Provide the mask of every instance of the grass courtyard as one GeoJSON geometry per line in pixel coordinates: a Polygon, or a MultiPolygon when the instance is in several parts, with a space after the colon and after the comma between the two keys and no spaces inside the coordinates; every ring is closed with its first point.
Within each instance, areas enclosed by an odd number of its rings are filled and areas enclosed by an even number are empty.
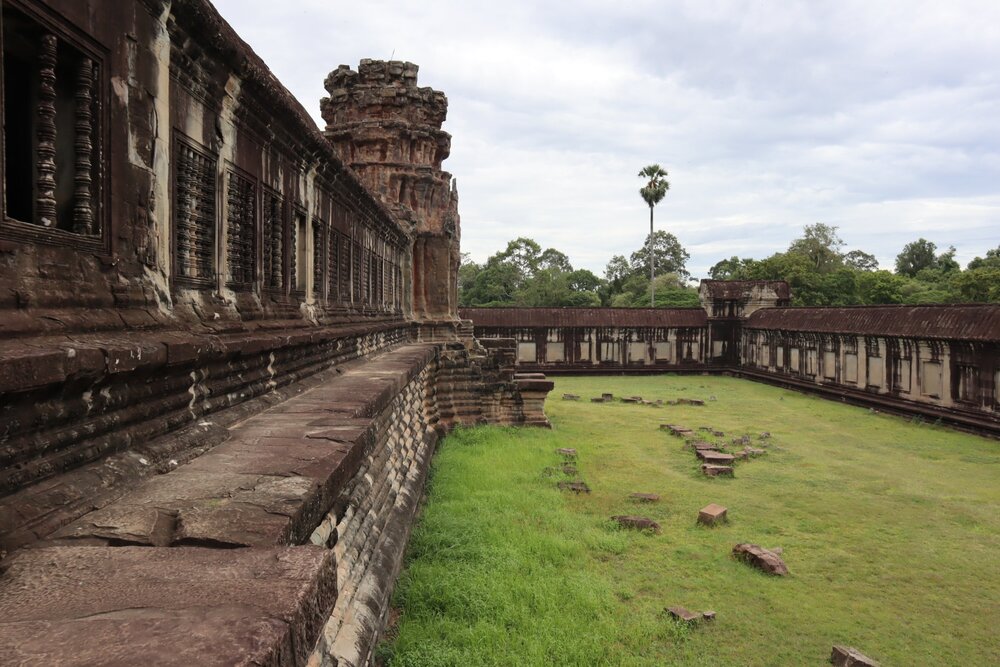
{"type": "Polygon", "coordinates": [[[402,615],[378,655],[387,665],[827,665],[833,643],[853,645],[885,665],[997,665],[1000,643],[1000,442],[743,380],[703,376],[558,378],[546,406],[553,430],[483,427],[457,431],[442,442],[435,459],[426,506],[413,535],[394,603],[402,615]],[[660,423],[713,427],[731,437],[770,431],[767,455],[737,465],[735,479],[706,478],[682,440],[658,429],[660,423]],[[740,541],[781,548],[791,576],[771,578],[731,558],[731,547],[740,541]],[[579,475],[593,492],[579,495],[558,490],[557,481],[569,478],[543,472],[561,463],[558,447],[577,448],[579,475]],[[705,407],[589,403],[603,392],[666,400],[682,397],[706,399],[705,407]],[[662,534],[625,531],[608,520],[615,514],[641,514],[660,522],[662,534]],[[717,611],[717,619],[689,628],[667,617],[665,606],[717,611]],[[697,510],[713,501],[729,508],[729,524],[713,528],[696,526],[697,510]],[[660,494],[657,504],[635,504],[627,498],[632,491],[660,494]],[[582,395],[580,403],[560,400],[564,391],[582,395]]]}

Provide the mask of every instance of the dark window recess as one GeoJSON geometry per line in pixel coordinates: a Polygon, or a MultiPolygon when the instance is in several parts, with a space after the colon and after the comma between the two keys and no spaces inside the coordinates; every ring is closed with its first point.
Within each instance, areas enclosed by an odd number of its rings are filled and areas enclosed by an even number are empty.
{"type": "Polygon", "coordinates": [[[363,293],[362,284],[362,249],[361,244],[356,241],[353,244],[352,271],[352,302],[361,303],[363,293]]]}
{"type": "Polygon", "coordinates": [[[96,95],[99,69],[94,60],[16,9],[3,7],[4,146],[5,216],[18,221],[88,236],[101,234],[96,205],[99,201],[100,173],[100,112],[96,95]]]}
{"type": "Polygon", "coordinates": [[[967,365],[958,365],[958,399],[967,402],[974,402],[978,401],[979,397],[977,378],[978,376],[976,367],[967,365]]]}
{"type": "Polygon", "coordinates": [[[375,270],[376,264],[376,257],[371,251],[367,251],[366,255],[367,261],[366,277],[367,277],[366,303],[369,305],[374,305],[376,301],[377,278],[377,274],[375,270]]]}
{"type": "Polygon", "coordinates": [[[271,289],[280,289],[283,285],[283,245],[284,231],[283,208],[281,198],[272,193],[265,193],[263,203],[262,213],[263,217],[263,241],[264,245],[263,260],[263,267],[265,286],[271,289]]]}
{"type": "Polygon", "coordinates": [[[328,267],[327,271],[328,283],[328,301],[339,301],[340,297],[338,287],[339,283],[340,255],[340,234],[335,230],[331,228],[329,232],[328,244],[328,267]]]}
{"type": "Polygon", "coordinates": [[[227,217],[227,257],[228,271],[227,282],[231,287],[247,289],[251,288],[255,279],[256,250],[257,188],[255,182],[231,170],[228,173],[227,202],[228,206],[227,217]]]}
{"type": "Polygon", "coordinates": [[[306,216],[300,213],[295,213],[295,223],[290,229],[291,237],[289,243],[289,247],[291,251],[290,262],[289,282],[297,293],[305,295],[306,287],[306,280],[308,269],[307,249],[306,245],[307,239],[306,216]]]}
{"type": "Polygon", "coordinates": [[[351,244],[349,239],[345,235],[339,234],[338,236],[340,248],[340,280],[338,294],[341,301],[345,302],[350,300],[351,270],[351,244]]]}
{"type": "Polygon", "coordinates": [[[209,284],[214,277],[216,214],[216,159],[178,138],[175,144],[175,263],[177,279],[182,282],[209,284]]]}
{"type": "Polygon", "coordinates": [[[323,279],[323,273],[325,252],[324,243],[324,229],[325,225],[319,219],[314,219],[312,228],[313,246],[313,288],[312,292],[314,300],[322,300],[324,286],[323,279]]]}

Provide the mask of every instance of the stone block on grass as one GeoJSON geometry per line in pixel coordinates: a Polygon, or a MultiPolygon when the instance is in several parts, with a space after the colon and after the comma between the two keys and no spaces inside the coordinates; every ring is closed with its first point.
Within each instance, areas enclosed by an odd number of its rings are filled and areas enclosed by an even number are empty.
{"type": "Polygon", "coordinates": [[[659,535],[661,531],[660,525],[655,521],[647,517],[628,515],[615,515],[610,518],[618,523],[621,527],[644,531],[648,530],[659,535]]]}
{"type": "Polygon", "coordinates": [[[630,494],[629,498],[635,502],[646,503],[651,503],[658,502],[660,498],[659,494],[634,492],[630,494]]]}
{"type": "Polygon", "coordinates": [[[558,489],[566,491],[571,491],[578,494],[581,493],[590,493],[590,488],[585,482],[579,481],[565,481],[563,482],[558,482],[558,489]]]}
{"type": "Polygon", "coordinates": [[[768,574],[779,576],[785,576],[789,574],[787,567],[780,555],[780,550],[764,548],[758,545],[747,543],[734,545],[732,553],[737,559],[755,567],[768,574]]]}
{"type": "Polygon", "coordinates": [[[670,616],[677,620],[687,623],[692,624],[698,621],[702,618],[701,614],[692,611],[680,606],[673,606],[666,609],[666,610],[670,616]]]}
{"type": "Polygon", "coordinates": [[[725,476],[734,477],[734,470],[732,466],[709,464],[703,464],[701,468],[704,475],[711,477],[725,476]]]}
{"type": "Polygon", "coordinates": [[[704,525],[711,526],[728,521],[727,512],[727,508],[718,504],[712,503],[700,509],[698,517],[698,522],[704,525]]]}
{"type": "Polygon", "coordinates": [[[706,463],[715,465],[728,466],[734,462],[735,456],[711,449],[696,449],[696,454],[699,459],[706,463]]]}
{"type": "Polygon", "coordinates": [[[837,667],[878,667],[878,663],[854,648],[840,645],[833,645],[830,662],[837,667]]]}

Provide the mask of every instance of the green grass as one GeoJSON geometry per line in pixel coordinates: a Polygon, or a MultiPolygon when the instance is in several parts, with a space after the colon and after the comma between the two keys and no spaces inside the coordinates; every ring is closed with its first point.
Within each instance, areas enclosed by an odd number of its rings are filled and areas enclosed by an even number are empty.
{"type": "Polygon", "coordinates": [[[379,648],[380,657],[389,665],[827,665],[832,643],[852,644],[886,665],[990,665],[1000,656],[1000,443],[743,380],[701,376],[559,378],[546,406],[553,430],[484,427],[457,431],[444,440],[435,459],[428,502],[415,530],[394,601],[403,613],[392,639],[379,648]],[[728,436],[772,432],[768,455],[738,466],[735,479],[707,479],[681,441],[657,429],[663,422],[720,428],[728,436]],[[745,541],[782,548],[791,577],[768,577],[730,558],[732,545],[745,541]],[[577,496],[555,489],[560,476],[544,476],[543,469],[558,464],[557,446],[579,450],[579,469],[593,493],[577,496]],[[589,403],[603,391],[648,398],[717,397],[702,407],[589,403]],[[718,612],[717,621],[688,630],[668,618],[662,610],[671,605],[718,612]],[[607,518],[620,513],[645,514],[662,524],[661,535],[617,530],[607,518]],[[730,524],[711,529],[695,525],[698,509],[712,501],[729,507],[730,524]],[[661,494],[658,505],[633,505],[626,497],[633,491],[661,494]],[[563,391],[582,394],[582,402],[560,401],[563,391]]]}

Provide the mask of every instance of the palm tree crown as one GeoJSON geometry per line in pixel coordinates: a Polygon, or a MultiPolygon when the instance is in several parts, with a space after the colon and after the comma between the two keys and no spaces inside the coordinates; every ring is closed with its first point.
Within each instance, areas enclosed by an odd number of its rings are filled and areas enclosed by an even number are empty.
{"type": "Polygon", "coordinates": [[[640,189],[640,194],[647,204],[651,209],[662,200],[669,189],[669,183],[666,179],[668,173],[658,164],[651,164],[642,169],[637,176],[648,180],[647,184],[640,189]]]}

